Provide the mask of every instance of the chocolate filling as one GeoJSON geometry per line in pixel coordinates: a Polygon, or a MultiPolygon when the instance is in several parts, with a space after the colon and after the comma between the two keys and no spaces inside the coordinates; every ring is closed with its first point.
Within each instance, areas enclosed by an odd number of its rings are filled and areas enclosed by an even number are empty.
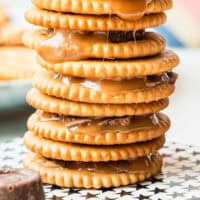
{"type": "Polygon", "coordinates": [[[110,31],[102,32],[98,32],[88,31],[83,33],[88,35],[88,37],[94,34],[101,34],[106,36],[108,40],[108,42],[116,43],[120,43],[124,42],[133,41],[142,40],[144,36],[145,32],[145,30],[140,30],[136,31],[110,31]]]}
{"type": "Polygon", "coordinates": [[[145,32],[144,30],[139,30],[141,31],[109,31],[108,34],[108,40],[113,43],[118,43],[132,41],[142,40],[144,36],[145,32]]]}
{"type": "MultiPolygon", "coordinates": [[[[76,33],[86,36],[84,37],[89,37],[95,35],[103,35],[107,38],[108,42],[116,43],[120,43],[124,42],[133,41],[141,40],[143,39],[145,34],[145,30],[138,30],[136,31],[74,31],[72,32],[76,33]]],[[[58,30],[50,29],[50,27],[47,31],[43,32],[40,32],[44,34],[44,36],[48,35],[48,37],[53,37],[57,31],[58,30]]]]}

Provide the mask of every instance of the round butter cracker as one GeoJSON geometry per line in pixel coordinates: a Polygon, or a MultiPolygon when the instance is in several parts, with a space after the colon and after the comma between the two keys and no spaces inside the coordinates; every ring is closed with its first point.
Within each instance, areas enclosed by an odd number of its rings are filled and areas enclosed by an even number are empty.
{"type": "MultiPolygon", "coordinates": [[[[150,127],[149,125],[142,127],[141,125],[133,130],[133,129],[125,132],[113,129],[104,131],[100,130],[95,127],[93,127],[85,132],[84,126],[80,126],[77,130],[73,131],[67,127],[67,123],[63,122],[62,116],[60,120],[55,117],[49,118],[51,119],[46,118],[42,118],[39,110],[30,117],[27,124],[29,131],[33,132],[40,137],[48,139],[55,141],[58,141],[72,143],[88,144],[93,145],[108,145],[123,144],[127,144],[146,141],[151,140],[163,136],[170,126],[170,120],[166,115],[162,114],[156,114],[157,124],[150,127]],[[90,133],[89,130],[93,130],[90,133]]],[[[78,121],[85,120],[81,118],[77,118],[77,123],[81,123],[78,121]]],[[[104,117],[102,121],[106,120],[104,117]]],[[[128,124],[127,127],[131,127],[128,124]]],[[[140,117],[142,121],[142,119],[144,118],[140,117]]],[[[121,120],[126,120],[125,118],[121,120]]],[[[87,118],[84,119],[87,121],[87,118]]],[[[121,119],[116,119],[119,120],[121,119]]]]}
{"type": "MultiPolygon", "coordinates": [[[[91,40],[82,39],[82,40],[73,54],[77,55],[81,55],[84,59],[80,60],[85,60],[90,58],[99,59],[113,59],[111,58],[120,59],[128,59],[156,55],[160,53],[165,49],[166,45],[165,39],[157,33],[150,32],[146,32],[141,40],[125,42],[118,43],[114,43],[105,41],[98,41],[98,39],[95,40],[95,37],[91,40]]],[[[51,38],[48,38],[49,30],[36,30],[26,33],[23,39],[25,45],[30,48],[34,49],[37,51],[42,48],[42,43],[51,38]]],[[[65,51],[70,55],[70,51],[64,50],[69,48],[70,44],[72,47],[70,48],[74,49],[73,45],[70,42],[66,44],[62,44],[62,50],[57,49],[53,46],[54,50],[57,54],[61,54],[65,51]]],[[[52,55],[54,63],[58,63],[62,62],[54,55],[52,55]]],[[[45,47],[45,53],[52,50],[50,47],[45,47]]],[[[63,61],[66,59],[68,61],[63,55],[63,61]]],[[[69,61],[74,60],[71,57],[69,61]]]]}
{"type": "Polygon", "coordinates": [[[13,80],[26,79],[31,78],[39,67],[38,66],[35,61],[35,55],[34,51],[24,47],[0,47],[0,80],[3,81],[13,80]]]}
{"type": "MultiPolygon", "coordinates": [[[[138,160],[129,161],[129,166],[141,165],[148,165],[148,170],[128,172],[124,173],[118,173],[114,172],[108,173],[90,172],[87,170],[82,170],[70,169],[67,162],[58,161],[45,159],[39,155],[33,154],[28,154],[25,158],[23,162],[24,167],[39,172],[41,176],[44,183],[55,185],[62,187],[66,187],[73,188],[71,187],[82,188],[104,188],[124,186],[129,184],[133,184],[138,183],[147,179],[160,173],[162,165],[162,158],[159,154],[155,154],[149,157],[145,157],[138,160]]],[[[113,165],[116,169],[121,163],[116,162],[111,164],[109,162],[107,166],[113,165]]],[[[92,164],[87,163],[88,167],[92,164]]],[[[81,164],[80,162],[76,165],[81,164]]],[[[108,167],[105,166],[104,169],[108,167]]]]}
{"type": "MultiPolygon", "coordinates": [[[[63,80],[59,80],[59,78],[54,78],[55,75],[44,71],[42,71],[34,76],[33,85],[36,88],[42,93],[64,99],[72,101],[90,103],[113,104],[123,104],[144,103],[148,103],[153,101],[157,101],[168,97],[174,92],[175,88],[174,81],[173,83],[166,81],[167,82],[162,81],[159,83],[153,82],[148,84],[156,84],[153,86],[142,86],[148,83],[138,83],[141,79],[137,79],[135,83],[134,79],[130,80],[113,81],[105,80],[101,80],[102,84],[95,80],[91,80],[87,79],[85,80],[67,77],[64,77],[63,80]],[[140,89],[135,89],[137,83],[139,85],[140,89]],[[73,79],[71,84],[70,79],[73,79]]],[[[162,78],[166,77],[163,74],[162,78]]]]}
{"type": "Polygon", "coordinates": [[[168,71],[170,71],[179,64],[179,59],[177,55],[172,51],[166,50],[160,54],[155,56],[144,58],[133,59],[125,60],[114,60],[110,61],[106,60],[104,62],[97,60],[70,61],[61,63],[53,63],[49,62],[38,56],[38,61],[42,67],[48,70],[53,71],[60,74],[68,76],[72,76],[86,78],[95,78],[100,79],[105,78],[109,79],[116,78],[130,78],[136,76],[142,76],[158,74],[168,71]]]}
{"type": "Polygon", "coordinates": [[[9,19],[7,14],[5,10],[1,5],[0,7],[0,25],[3,25],[8,22],[9,19]]]}
{"type": "Polygon", "coordinates": [[[116,104],[110,105],[112,104],[103,105],[105,104],[92,104],[69,101],[53,97],[43,94],[36,89],[33,89],[28,92],[27,98],[26,98],[28,103],[33,107],[37,109],[43,110],[47,112],[60,114],[62,115],[66,115],[84,117],[111,117],[137,115],[143,115],[158,112],[163,109],[167,107],[169,103],[169,99],[164,99],[154,102],[149,103],[131,104],[118,105],[116,104]]]}
{"type": "Polygon", "coordinates": [[[7,23],[3,25],[0,29],[0,45],[9,46],[23,46],[23,42],[22,39],[24,32],[25,34],[26,29],[22,27],[16,25],[12,23],[7,23]]]}
{"type": "Polygon", "coordinates": [[[123,20],[118,17],[114,16],[109,17],[109,16],[82,15],[78,15],[58,13],[50,11],[37,9],[38,8],[32,8],[34,9],[30,9],[25,13],[25,17],[28,22],[32,24],[49,28],[58,28],[71,30],[92,31],[118,31],[116,30],[123,31],[121,30],[127,31],[140,30],[152,27],[155,27],[164,24],[166,21],[166,17],[165,13],[159,13],[146,15],[140,19],[136,21],[127,21],[123,20]]]}
{"type": "MultiPolygon", "coordinates": [[[[112,9],[109,3],[109,0],[100,1],[96,0],[75,0],[77,1],[71,0],[42,0],[44,1],[38,0],[32,0],[33,4],[37,7],[41,9],[50,10],[60,12],[64,12],[82,14],[107,15],[105,14],[109,15],[110,14],[112,9]]],[[[173,3],[172,0],[152,0],[151,3],[147,4],[146,12],[145,14],[162,12],[171,8],[173,3]]],[[[113,12],[112,12],[112,14],[117,14],[113,12]]]]}
{"type": "Polygon", "coordinates": [[[159,138],[150,141],[132,144],[121,145],[105,146],[94,146],[78,144],[67,143],[54,141],[42,138],[31,132],[27,132],[24,137],[24,143],[27,148],[31,151],[40,155],[47,158],[59,160],[70,161],[94,162],[102,162],[122,160],[127,160],[145,156],[156,152],[164,145],[165,141],[165,137],[163,136],[159,138]]]}

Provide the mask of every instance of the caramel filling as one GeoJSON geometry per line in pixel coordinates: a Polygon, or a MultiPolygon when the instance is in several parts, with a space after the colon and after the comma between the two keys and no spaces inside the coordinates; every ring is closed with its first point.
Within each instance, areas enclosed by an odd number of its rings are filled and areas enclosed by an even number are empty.
{"type": "Polygon", "coordinates": [[[53,78],[62,81],[65,85],[69,85],[70,86],[74,85],[78,87],[83,87],[87,88],[106,93],[113,94],[113,95],[125,93],[129,91],[133,91],[138,90],[155,87],[164,84],[174,84],[176,80],[177,76],[176,74],[172,72],[167,72],[169,73],[164,73],[160,75],[156,75],[141,77],[135,77],[131,79],[117,80],[92,80],[88,79],[71,77],[63,76],[59,74],[53,74],[53,78]]]}
{"type": "Polygon", "coordinates": [[[113,13],[117,15],[121,18],[125,20],[134,21],[139,19],[143,17],[146,12],[147,4],[151,2],[151,0],[110,0],[109,2],[111,9],[111,13],[113,13]]]}
{"type": "Polygon", "coordinates": [[[69,169],[74,170],[90,172],[103,173],[108,173],[106,174],[113,173],[132,173],[149,172],[149,170],[151,166],[154,161],[160,158],[161,157],[157,154],[153,154],[155,155],[150,155],[145,157],[136,159],[134,160],[120,161],[100,162],[74,162],[58,161],[54,161],[56,166],[60,166],[60,167],[69,169]]]}
{"type": "Polygon", "coordinates": [[[64,125],[67,129],[69,131],[73,133],[74,132],[78,132],[82,134],[95,135],[98,133],[102,134],[111,133],[128,133],[136,131],[140,131],[149,130],[165,125],[169,123],[168,120],[165,115],[161,114],[155,114],[143,116],[132,116],[116,118],[83,118],[64,116],[60,116],[55,114],[47,113],[43,111],[37,111],[37,113],[40,122],[50,122],[55,124],[53,125],[59,125],[63,126],[64,125]]]}
{"type": "Polygon", "coordinates": [[[37,50],[40,56],[42,57],[49,62],[58,63],[66,61],[75,61],[82,60],[90,58],[90,56],[88,53],[91,46],[98,44],[107,43],[108,40],[115,42],[126,41],[141,39],[144,35],[144,31],[140,31],[129,33],[131,32],[92,32],[72,31],[60,29],[56,30],[48,30],[50,31],[43,36],[47,38],[47,39],[42,42],[40,46],[37,50]]]}

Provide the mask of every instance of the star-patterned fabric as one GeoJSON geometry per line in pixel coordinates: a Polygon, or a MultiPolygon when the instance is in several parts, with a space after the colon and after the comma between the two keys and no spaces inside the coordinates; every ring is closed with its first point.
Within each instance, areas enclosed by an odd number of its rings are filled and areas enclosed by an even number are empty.
{"type": "MultiPolygon", "coordinates": [[[[44,185],[44,189],[46,194],[46,200],[72,200],[76,199],[81,200],[118,200],[116,199],[125,200],[172,200],[200,200],[200,148],[198,147],[183,145],[170,142],[172,143],[167,143],[161,152],[164,157],[164,164],[162,174],[147,181],[136,185],[131,185],[127,187],[114,188],[110,189],[95,190],[75,189],[66,189],[55,186],[48,185],[44,185]]],[[[19,139],[10,140],[0,144],[0,168],[14,167],[13,168],[21,167],[22,160],[24,155],[26,151],[22,144],[22,138],[17,138],[19,139]]]]}

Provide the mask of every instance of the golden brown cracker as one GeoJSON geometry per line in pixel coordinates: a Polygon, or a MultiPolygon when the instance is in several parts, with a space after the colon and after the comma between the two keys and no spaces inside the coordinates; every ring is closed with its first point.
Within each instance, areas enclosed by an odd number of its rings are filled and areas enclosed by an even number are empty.
{"type": "Polygon", "coordinates": [[[25,17],[28,22],[32,24],[50,28],[57,28],[73,30],[92,31],[105,31],[109,30],[112,31],[121,30],[119,31],[126,30],[136,30],[140,30],[151,27],[155,27],[165,23],[166,19],[166,15],[163,13],[159,13],[146,15],[142,18],[136,21],[127,21],[123,20],[118,17],[114,16],[109,17],[107,16],[82,15],[65,14],[33,8],[34,9],[30,9],[26,12],[25,17]]]}
{"type": "Polygon", "coordinates": [[[35,61],[35,53],[31,50],[24,47],[0,47],[0,80],[3,81],[9,80],[26,79],[32,77],[38,68],[38,66],[35,61]]]}
{"type": "Polygon", "coordinates": [[[132,144],[123,145],[103,146],[94,146],[78,144],[66,143],[62,142],[58,142],[41,138],[34,133],[30,132],[27,132],[24,137],[24,143],[27,148],[33,152],[43,156],[47,158],[59,160],[70,161],[94,162],[102,162],[122,160],[134,159],[140,157],[148,155],[157,151],[164,145],[165,141],[165,137],[163,136],[159,138],[155,139],[151,141],[132,144]]]}
{"type": "MultiPolygon", "coordinates": [[[[138,160],[129,161],[130,165],[140,164],[141,165],[149,164],[148,170],[136,172],[116,173],[106,173],[90,172],[82,170],[75,170],[67,168],[67,162],[60,162],[46,159],[38,155],[34,154],[28,154],[25,158],[23,164],[25,168],[31,169],[39,172],[41,176],[44,183],[56,185],[62,187],[90,188],[104,188],[124,186],[129,184],[133,184],[138,183],[158,174],[161,170],[162,164],[162,157],[158,154],[153,155],[150,157],[142,158],[138,160]]],[[[114,166],[119,166],[120,162],[115,162],[114,166]]],[[[90,166],[92,164],[88,163],[86,164],[90,166]]],[[[112,165],[108,163],[108,166],[112,165]]],[[[107,167],[105,166],[104,170],[107,167]]]]}
{"type": "Polygon", "coordinates": [[[26,29],[22,27],[20,27],[12,23],[7,23],[3,25],[0,30],[0,45],[9,46],[23,46],[23,42],[22,39],[24,32],[25,34],[26,29]]]}
{"type": "Polygon", "coordinates": [[[48,96],[42,93],[35,89],[31,89],[33,90],[30,90],[27,96],[27,102],[32,106],[37,109],[43,110],[47,112],[55,113],[63,115],[67,115],[83,117],[92,117],[90,116],[99,117],[108,117],[138,115],[143,115],[158,112],[163,109],[167,107],[169,102],[168,99],[164,99],[159,101],[149,103],[131,104],[118,105],[116,104],[110,105],[112,104],[103,105],[105,104],[95,104],[81,103],[70,101],[48,96]]]}
{"type": "Polygon", "coordinates": [[[70,61],[62,63],[53,63],[49,62],[38,56],[38,61],[42,67],[55,72],[63,75],[87,78],[95,78],[100,79],[105,78],[109,79],[116,78],[130,78],[136,76],[142,76],[158,74],[168,71],[170,71],[179,64],[179,59],[177,55],[172,51],[166,50],[160,54],[152,57],[135,59],[125,60],[114,60],[110,61],[106,60],[104,62],[97,60],[75,61],[70,61]]]}
{"type": "MultiPolygon", "coordinates": [[[[56,55],[65,52],[70,55],[70,51],[73,50],[68,50],[70,45],[72,41],[69,41],[69,43],[63,44],[59,49],[55,49],[52,52],[51,60],[55,63],[66,61],[76,60],[75,59],[74,55],[79,55],[77,58],[81,56],[80,60],[84,60],[89,58],[100,59],[109,59],[113,58],[118,59],[128,59],[155,55],[161,53],[165,49],[166,45],[165,39],[157,33],[150,32],[146,32],[141,40],[125,42],[117,43],[108,42],[106,39],[102,41],[103,40],[98,40],[98,37],[94,38],[90,40],[83,39],[76,45],[77,49],[73,52],[69,58],[63,56],[62,58],[58,58],[53,54],[56,50],[56,55]]],[[[44,41],[49,39],[49,30],[35,30],[28,33],[24,36],[24,41],[25,45],[29,47],[34,49],[39,52],[42,47],[42,44],[44,41]]],[[[48,50],[51,51],[51,47],[45,47],[45,55],[48,50]]],[[[74,49],[75,44],[71,46],[74,49]]],[[[66,32],[65,34],[70,34],[66,32]]],[[[85,36],[88,38],[90,36],[85,36]]],[[[49,55],[48,56],[49,59],[49,55]]]]}
{"type": "MultiPolygon", "coordinates": [[[[40,115],[40,111],[35,112],[29,119],[27,125],[28,125],[28,129],[36,134],[41,137],[57,141],[72,143],[77,143],[95,145],[104,145],[125,144],[148,141],[162,136],[169,129],[170,123],[169,119],[166,115],[162,114],[156,114],[156,117],[158,124],[156,124],[151,127],[150,125],[142,127],[142,125],[138,126],[134,130],[130,128],[131,130],[125,132],[117,130],[111,130],[105,131],[100,130],[95,127],[90,129],[87,131],[82,130],[80,126],[78,130],[73,131],[69,128],[66,127],[67,123],[62,121],[62,116],[60,121],[55,117],[49,118],[51,119],[46,118],[42,119],[40,115]],[[90,133],[89,130],[93,130],[90,133]]],[[[78,118],[77,120],[84,120],[84,118],[78,118]]],[[[108,119],[102,119],[103,121],[108,119]]],[[[87,117],[85,120],[87,121],[87,117]]],[[[129,127],[127,124],[127,128],[129,127]]],[[[143,119],[142,117],[139,118],[143,119]]]]}
{"type": "MultiPolygon", "coordinates": [[[[44,1],[38,0],[32,0],[33,4],[37,7],[41,9],[52,10],[52,11],[73,13],[82,14],[84,14],[105,15],[105,14],[109,15],[110,13],[115,14],[117,14],[113,12],[111,12],[112,8],[110,7],[109,0],[102,1],[94,0],[75,0],[77,1],[69,0],[42,0],[44,1]]],[[[150,2],[152,3],[147,4],[146,12],[145,14],[162,12],[171,8],[173,3],[172,4],[172,0],[154,0],[150,2]]]]}
{"type": "MultiPolygon", "coordinates": [[[[146,103],[166,98],[170,96],[174,92],[175,88],[174,82],[171,84],[170,79],[165,81],[163,80],[158,81],[158,75],[155,81],[149,82],[149,86],[146,80],[148,78],[137,78],[129,80],[123,80],[119,81],[111,80],[103,80],[83,79],[67,77],[63,77],[59,75],[55,78],[56,75],[44,71],[40,71],[42,72],[36,74],[33,81],[33,86],[39,90],[43,93],[47,95],[65,99],[72,101],[90,103],[113,104],[123,104],[142,103],[146,103]],[[58,80],[61,78],[63,80],[58,80]]],[[[161,79],[168,76],[166,72],[166,75],[161,76],[160,80],[161,79]]]]}
{"type": "Polygon", "coordinates": [[[7,21],[8,23],[9,18],[4,8],[0,5],[0,25],[4,25],[7,21]]]}

